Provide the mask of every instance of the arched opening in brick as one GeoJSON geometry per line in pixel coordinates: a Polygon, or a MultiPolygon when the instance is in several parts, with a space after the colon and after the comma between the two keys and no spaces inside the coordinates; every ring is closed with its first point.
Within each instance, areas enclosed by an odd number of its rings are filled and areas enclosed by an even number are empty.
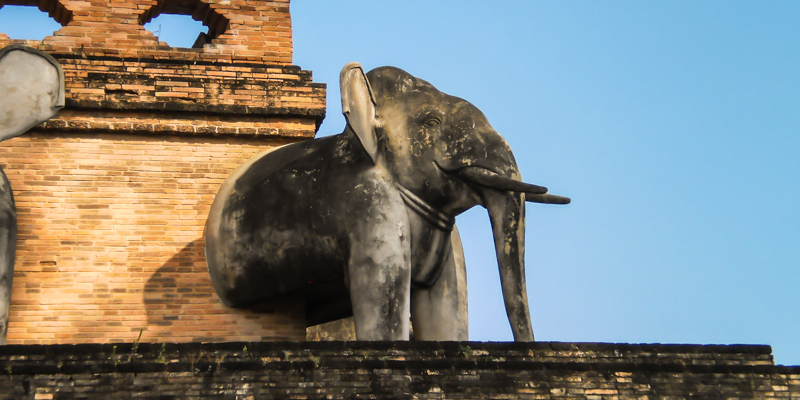
{"type": "Polygon", "coordinates": [[[0,0],[0,33],[4,33],[13,39],[41,40],[70,23],[72,19],[72,12],[67,9],[57,0],[0,0]]]}
{"type": "Polygon", "coordinates": [[[143,26],[160,39],[158,40],[165,42],[172,47],[188,48],[195,47],[200,47],[208,41],[206,40],[208,28],[201,23],[186,15],[162,14],[143,26]]]}
{"type": "Polygon", "coordinates": [[[155,5],[143,13],[139,19],[146,29],[160,37],[164,41],[174,47],[200,47],[204,44],[211,42],[228,29],[229,20],[220,14],[207,3],[200,0],[159,0],[155,5]],[[173,31],[177,33],[175,39],[171,39],[174,43],[169,41],[173,31]],[[199,23],[194,25],[187,22],[190,19],[199,23]],[[208,31],[201,30],[203,25],[208,31]],[[195,38],[186,39],[192,36],[195,38]]]}

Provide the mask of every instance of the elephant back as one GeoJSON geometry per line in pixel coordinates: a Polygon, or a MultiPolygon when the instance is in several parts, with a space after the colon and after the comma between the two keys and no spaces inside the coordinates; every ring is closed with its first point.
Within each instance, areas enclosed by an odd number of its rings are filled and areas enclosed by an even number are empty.
{"type": "Polygon", "coordinates": [[[335,175],[342,162],[335,154],[345,138],[338,136],[306,141],[283,146],[260,154],[231,173],[221,186],[211,208],[206,225],[206,254],[208,269],[216,292],[227,306],[243,307],[268,297],[301,291],[308,286],[343,279],[343,270],[348,254],[340,250],[348,247],[338,225],[324,218],[304,218],[307,214],[315,212],[337,218],[342,217],[325,208],[330,206],[324,189],[330,180],[319,176],[335,175]]]}

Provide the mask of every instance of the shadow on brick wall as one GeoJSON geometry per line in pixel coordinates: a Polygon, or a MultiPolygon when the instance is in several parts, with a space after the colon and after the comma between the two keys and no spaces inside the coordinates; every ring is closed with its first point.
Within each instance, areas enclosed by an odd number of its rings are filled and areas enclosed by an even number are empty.
{"type": "Polygon", "coordinates": [[[205,263],[203,240],[199,239],[190,243],[173,256],[151,276],[145,284],[143,294],[148,326],[171,326],[183,318],[191,318],[205,311],[209,311],[215,303],[219,302],[213,290],[205,263]]]}
{"type": "Polygon", "coordinates": [[[285,296],[260,303],[244,309],[235,309],[224,306],[214,291],[206,264],[204,252],[204,238],[198,238],[181,249],[153,273],[144,285],[143,300],[147,322],[142,340],[146,342],[156,341],[169,342],[195,342],[289,340],[306,340],[305,305],[303,298],[298,296],[285,296]]]}

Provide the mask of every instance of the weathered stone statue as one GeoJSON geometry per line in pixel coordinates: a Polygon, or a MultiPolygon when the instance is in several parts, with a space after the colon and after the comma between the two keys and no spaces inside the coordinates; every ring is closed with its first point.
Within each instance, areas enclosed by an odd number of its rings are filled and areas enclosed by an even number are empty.
{"type": "MultiPolygon", "coordinates": [[[[64,75],[59,63],[52,57],[44,52],[20,45],[11,45],[0,49],[0,141],[19,136],[40,123],[52,117],[60,109],[64,107],[64,75]]],[[[16,214],[12,190],[4,172],[0,168],[0,344],[6,344],[11,291],[13,275],[17,231],[16,214]]]]}
{"type": "Polygon", "coordinates": [[[305,297],[310,325],[353,315],[358,340],[409,340],[409,314],[413,323],[415,340],[466,340],[466,292],[458,289],[457,279],[463,279],[463,256],[453,218],[477,204],[486,207],[490,215],[506,308],[515,341],[534,340],[527,300],[524,265],[525,201],[567,205],[569,198],[546,194],[547,188],[524,183],[508,144],[490,125],[485,116],[469,102],[440,92],[429,83],[394,67],[382,67],[365,74],[358,63],[346,65],[340,75],[343,111],[348,122],[343,134],[288,145],[260,155],[231,174],[220,189],[210,211],[206,229],[206,252],[209,270],[217,294],[227,306],[247,307],[282,294],[301,294],[305,297]]]}

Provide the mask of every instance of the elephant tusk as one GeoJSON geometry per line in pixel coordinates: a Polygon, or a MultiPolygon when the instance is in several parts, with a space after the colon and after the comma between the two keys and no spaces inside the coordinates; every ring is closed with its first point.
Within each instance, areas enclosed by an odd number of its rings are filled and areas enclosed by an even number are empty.
{"type": "Polygon", "coordinates": [[[548,194],[537,194],[525,193],[525,200],[528,202],[532,202],[546,204],[558,204],[563,205],[570,204],[571,200],[570,198],[556,195],[548,194]]]}
{"type": "Polygon", "coordinates": [[[544,187],[530,184],[514,180],[500,175],[487,169],[479,167],[465,167],[455,172],[456,175],[466,180],[492,189],[519,192],[536,195],[542,195],[546,193],[548,189],[544,187]]]}

